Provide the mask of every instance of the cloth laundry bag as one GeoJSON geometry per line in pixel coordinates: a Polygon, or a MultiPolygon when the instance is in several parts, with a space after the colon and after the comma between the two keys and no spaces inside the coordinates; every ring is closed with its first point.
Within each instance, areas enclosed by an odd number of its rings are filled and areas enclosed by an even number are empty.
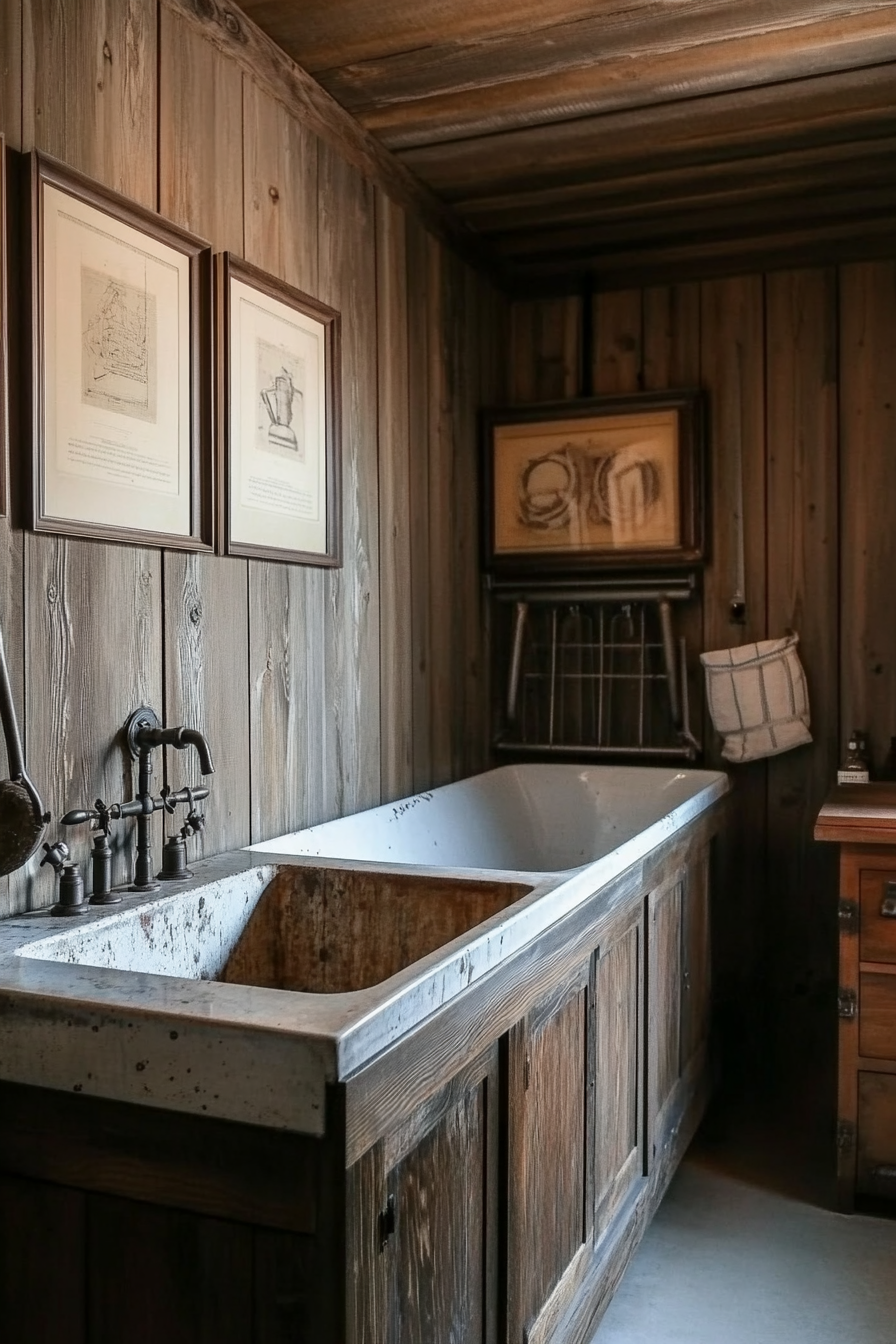
{"type": "Polygon", "coordinates": [[[805,675],[797,653],[798,635],[792,632],[785,637],[702,654],[700,658],[704,668],[708,705],[713,724],[724,740],[722,755],[728,761],[742,763],[778,754],[811,742],[809,702],[805,675]]]}

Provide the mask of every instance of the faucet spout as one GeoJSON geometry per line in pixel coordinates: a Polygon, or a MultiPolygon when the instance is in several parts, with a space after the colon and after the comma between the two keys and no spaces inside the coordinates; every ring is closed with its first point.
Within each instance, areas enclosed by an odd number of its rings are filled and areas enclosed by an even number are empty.
{"type": "Polygon", "coordinates": [[[180,751],[192,745],[196,750],[199,758],[200,772],[204,776],[213,773],[215,769],[210,749],[204,735],[198,730],[181,726],[176,728],[166,729],[146,725],[138,728],[134,734],[134,742],[139,749],[150,749],[162,745],[172,746],[180,751]]]}

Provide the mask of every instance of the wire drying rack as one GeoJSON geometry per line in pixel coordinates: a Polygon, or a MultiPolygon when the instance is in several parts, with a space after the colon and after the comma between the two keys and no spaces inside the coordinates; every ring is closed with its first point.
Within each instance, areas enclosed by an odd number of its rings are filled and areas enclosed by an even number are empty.
{"type": "Polygon", "coordinates": [[[693,761],[702,749],[690,728],[685,640],[674,635],[673,608],[692,597],[697,583],[692,574],[655,583],[637,579],[600,579],[586,582],[493,583],[494,597],[513,606],[504,721],[496,743],[498,751],[542,755],[567,755],[614,758],[637,756],[693,761]]]}

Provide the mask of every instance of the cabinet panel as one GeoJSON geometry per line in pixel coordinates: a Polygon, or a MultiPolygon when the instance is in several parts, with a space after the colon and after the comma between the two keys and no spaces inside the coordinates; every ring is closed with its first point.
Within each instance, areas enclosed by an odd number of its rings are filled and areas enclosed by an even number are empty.
{"type": "Polygon", "coordinates": [[[395,1234],[390,1248],[392,1321],[389,1344],[419,1344],[424,1340],[443,1341],[447,1344],[481,1344],[486,1308],[483,1271],[486,1216],[486,1099],[483,1085],[466,1092],[456,1104],[387,1177],[388,1192],[395,1201],[395,1234]]]}
{"type": "Polygon", "coordinates": [[[871,870],[863,868],[860,874],[860,956],[863,961],[890,963],[896,962],[896,870],[871,870]]]}
{"type": "Polygon", "coordinates": [[[586,1034],[590,961],[568,983],[542,1001],[510,1033],[508,1052],[508,1338],[511,1344],[526,1340],[528,1331],[582,1245],[585,1231],[586,1139],[586,1034]]]}
{"type": "Polygon", "coordinates": [[[86,1256],[86,1197],[83,1192],[38,1181],[0,1174],[0,1341],[38,1341],[42,1344],[85,1344],[87,1319],[85,1290],[86,1256]]]}
{"type": "Polygon", "coordinates": [[[663,1131],[665,1110],[673,1101],[681,1074],[681,998],[682,966],[681,929],[684,873],[679,874],[649,895],[648,938],[647,1030],[650,1047],[647,1060],[648,1086],[648,1111],[647,1166],[651,1169],[656,1153],[658,1135],[663,1131]]]}
{"type": "Polygon", "coordinates": [[[861,1072],[858,1078],[858,1133],[857,1190],[870,1195],[896,1197],[896,1075],[861,1072]]]}
{"type": "Polygon", "coordinates": [[[681,1064],[683,1070],[708,1041],[711,1013],[711,971],[709,883],[709,854],[704,850],[689,867],[683,894],[682,925],[681,1020],[681,1064]]]}
{"type": "Polygon", "coordinates": [[[896,1059],[896,974],[876,973],[863,973],[860,978],[859,1052],[861,1056],[871,1058],[896,1059]]]}
{"type": "Polygon", "coordinates": [[[641,1031],[643,978],[643,913],[636,921],[606,949],[602,948],[595,971],[595,1120],[593,1133],[595,1184],[595,1232],[598,1237],[603,1233],[634,1180],[643,1175],[643,1101],[640,1039],[641,1031]]]}

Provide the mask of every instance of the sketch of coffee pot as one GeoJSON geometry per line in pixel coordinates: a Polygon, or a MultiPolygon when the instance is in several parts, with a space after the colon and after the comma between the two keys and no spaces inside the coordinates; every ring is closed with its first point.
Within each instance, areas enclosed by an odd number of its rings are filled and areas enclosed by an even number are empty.
{"type": "Polygon", "coordinates": [[[275,375],[271,387],[262,390],[260,394],[272,423],[268,432],[270,441],[278,447],[285,447],[297,452],[298,445],[295,433],[291,428],[293,416],[293,406],[296,390],[290,373],[285,368],[282,373],[275,375]]]}

